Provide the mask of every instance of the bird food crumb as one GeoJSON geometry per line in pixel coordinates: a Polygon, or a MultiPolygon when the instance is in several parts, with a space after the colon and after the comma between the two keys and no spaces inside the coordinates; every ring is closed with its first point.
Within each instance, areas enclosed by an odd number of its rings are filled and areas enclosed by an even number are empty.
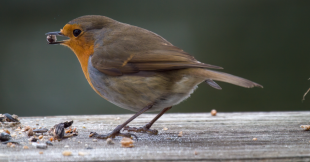
{"type": "Polygon", "coordinates": [[[214,116],[216,116],[217,112],[215,109],[212,109],[211,111],[211,115],[214,116]]]}
{"type": "Polygon", "coordinates": [[[43,135],[41,135],[37,138],[42,139],[43,137],[43,135]]]}
{"type": "Polygon", "coordinates": [[[166,127],[165,126],[162,130],[166,131],[167,130],[169,129],[166,127]]]}
{"type": "Polygon", "coordinates": [[[130,138],[125,137],[123,138],[122,138],[121,142],[120,142],[122,147],[130,148],[135,146],[133,145],[134,141],[130,138]]]}
{"type": "Polygon", "coordinates": [[[29,149],[29,147],[27,146],[23,146],[23,149],[29,149]]]}
{"type": "Polygon", "coordinates": [[[304,129],[305,131],[309,131],[310,129],[310,125],[301,125],[300,127],[304,129]]]}
{"type": "Polygon", "coordinates": [[[106,140],[107,144],[111,145],[114,144],[113,140],[110,138],[109,138],[106,140]]]}
{"type": "Polygon", "coordinates": [[[182,137],[183,136],[183,132],[181,130],[178,135],[178,137],[182,137]]]}
{"type": "Polygon", "coordinates": [[[4,132],[8,134],[10,134],[10,131],[9,131],[5,129],[4,132]]]}
{"type": "Polygon", "coordinates": [[[194,155],[198,155],[198,151],[197,153],[195,150],[194,155]]]}
{"type": "Polygon", "coordinates": [[[93,142],[97,142],[97,139],[93,139],[93,142]]]}
{"type": "Polygon", "coordinates": [[[48,35],[47,37],[47,41],[50,43],[52,43],[56,42],[57,38],[56,35],[48,35]]]}
{"type": "Polygon", "coordinates": [[[32,128],[30,126],[26,126],[24,129],[24,131],[27,131],[32,128]]]}
{"type": "Polygon", "coordinates": [[[17,145],[13,144],[9,147],[13,148],[17,145]]]}
{"type": "Polygon", "coordinates": [[[12,143],[10,142],[6,144],[8,145],[6,146],[11,147],[12,143]]]}
{"type": "Polygon", "coordinates": [[[251,139],[254,141],[255,141],[258,139],[256,138],[251,139]]]}
{"type": "Polygon", "coordinates": [[[62,152],[63,156],[71,156],[72,154],[72,152],[70,151],[64,151],[62,152]]]}
{"type": "Polygon", "coordinates": [[[39,154],[43,154],[42,150],[40,153],[39,151],[39,154]]]}
{"type": "Polygon", "coordinates": [[[88,154],[89,153],[83,152],[78,152],[79,157],[80,156],[84,156],[88,154]]]}
{"type": "Polygon", "coordinates": [[[34,135],[33,130],[34,129],[29,129],[27,133],[28,136],[33,136],[34,135]]]}

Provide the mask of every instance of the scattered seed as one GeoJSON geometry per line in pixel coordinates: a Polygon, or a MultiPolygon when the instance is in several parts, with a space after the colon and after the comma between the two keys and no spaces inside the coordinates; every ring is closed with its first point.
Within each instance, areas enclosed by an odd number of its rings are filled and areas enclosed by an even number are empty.
{"type": "Polygon", "coordinates": [[[15,138],[17,136],[16,133],[12,133],[11,136],[11,137],[15,138]]]}
{"type": "Polygon", "coordinates": [[[13,144],[9,147],[13,148],[17,145],[13,144]]]}
{"type": "Polygon", "coordinates": [[[183,132],[181,130],[178,135],[178,137],[182,137],[183,136],[183,132]]]}
{"type": "Polygon", "coordinates": [[[52,136],[49,140],[52,142],[53,140],[54,142],[54,138],[52,136]]]}
{"type": "Polygon", "coordinates": [[[41,135],[37,138],[42,139],[43,137],[43,135],[41,135]]]}
{"type": "Polygon", "coordinates": [[[33,130],[34,129],[29,129],[27,135],[29,136],[33,136],[34,135],[33,130]]]}
{"type": "Polygon", "coordinates": [[[113,140],[110,138],[109,138],[106,140],[107,144],[111,145],[114,144],[113,140]]]}
{"type": "Polygon", "coordinates": [[[47,146],[48,145],[53,146],[53,145],[50,141],[46,141],[47,146]]]}
{"type": "Polygon", "coordinates": [[[27,131],[31,129],[31,127],[30,126],[26,126],[24,129],[24,131],[27,131]]]}
{"type": "Polygon", "coordinates": [[[71,156],[72,154],[72,152],[70,151],[64,151],[62,152],[63,156],[71,156]]]}
{"type": "Polygon", "coordinates": [[[39,154],[43,154],[42,150],[40,153],[39,151],[39,154]]]}
{"type": "Polygon", "coordinates": [[[194,155],[198,155],[198,151],[197,153],[195,150],[194,155]]]}
{"type": "Polygon", "coordinates": [[[64,132],[67,133],[71,133],[72,131],[72,129],[70,127],[69,129],[64,132]]]}
{"type": "Polygon", "coordinates": [[[255,141],[258,139],[256,138],[251,139],[254,141],[255,141]]]}
{"type": "Polygon", "coordinates": [[[69,146],[67,145],[64,146],[65,148],[69,148],[69,146]]]}
{"type": "Polygon", "coordinates": [[[3,132],[0,134],[0,141],[7,141],[11,139],[11,135],[7,133],[3,132]]]}
{"type": "Polygon", "coordinates": [[[47,35],[47,38],[46,38],[49,43],[53,43],[57,41],[57,39],[56,35],[47,35]]]}
{"type": "Polygon", "coordinates": [[[211,115],[214,116],[216,116],[217,112],[215,109],[212,109],[211,111],[211,115]]]}
{"type": "Polygon", "coordinates": [[[29,147],[27,146],[23,146],[23,149],[29,149],[29,147]]]}
{"type": "Polygon", "coordinates": [[[83,152],[78,152],[79,157],[80,156],[84,156],[88,154],[89,153],[83,152]]]}
{"type": "Polygon", "coordinates": [[[306,131],[310,130],[310,125],[301,125],[300,127],[304,129],[306,131]]]}
{"type": "Polygon", "coordinates": [[[97,139],[93,139],[93,142],[97,142],[97,139]]]}
{"type": "Polygon", "coordinates": [[[81,127],[85,129],[86,127],[85,126],[81,127]]]}
{"type": "Polygon", "coordinates": [[[38,139],[34,137],[32,137],[28,139],[30,140],[28,141],[33,142],[37,142],[38,139]]]}
{"type": "Polygon", "coordinates": [[[135,146],[132,144],[135,142],[130,138],[125,137],[121,139],[123,140],[120,141],[122,147],[130,148],[135,146]]]}
{"type": "Polygon", "coordinates": [[[162,130],[166,131],[167,130],[169,129],[166,127],[165,126],[162,130]]]}
{"type": "Polygon", "coordinates": [[[9,131],[5,129],[4,132],[8,134],[10,134],[10,131],[9,131]]]}
{"type": "Polygon", "coordinates": [[[35,144],[36,148],[41,149],[47,149],[47,145],[44,143],[35,143],[34,146],[35,144]]]}
{"type": "Polygon", "coordinates": [[[8,145],[7,146],[9,147],[13,144],[10,142],[6,144],[8,145]]]}

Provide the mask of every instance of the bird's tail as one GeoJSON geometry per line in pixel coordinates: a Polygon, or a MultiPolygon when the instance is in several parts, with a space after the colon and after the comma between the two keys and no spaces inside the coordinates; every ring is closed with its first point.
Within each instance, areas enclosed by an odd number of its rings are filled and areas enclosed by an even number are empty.
{"type": "Polygon", "coordinates": [[[207,83],[211,86],[217,89],[222,89],[212,80],[225,82],[229,83],[243,87],[248,88],[256,87],[260,87],[263,88],[263,86],[261,85],[246,79],[240,77],[225,73],[211,70],[207,69],[202,69],[202,68],[198,71],[198,75],[203,77],[206,78],[206,83],[207,83]]]}

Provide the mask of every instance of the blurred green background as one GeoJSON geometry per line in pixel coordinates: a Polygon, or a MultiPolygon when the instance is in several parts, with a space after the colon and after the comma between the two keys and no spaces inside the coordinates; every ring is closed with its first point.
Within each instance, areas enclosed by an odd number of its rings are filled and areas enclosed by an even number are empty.
{"type": "Polygon", "coordinates": [[[263,89],[258,88],[248,89],[239,87],[225,83],[217,82],[224,89],[220,91],[202,83],[191,97],[168,112],[208,112],[212,109],[216,109],[220,112],[229,111],[286,111],[309,110],[310,102],[310,94],[303,103],[302,96],[309,87],[310,67],[310,1],[260,0],[199,0],[162,0],[150,1],[142,0],[120,1],[116,0],[104,1],[38,1],[18,1],[10,0],[0,2],[1,23],[0,56],[0,113],[14,113],[21,116],[54,115],[99,114],[133,113],[116,106],[103,99],[92,90],[85,79],[78,61],[73,52],[67,47],[56,45],[47,45],[45,33],[59,30],[69,21],[82,15],[104,15],[119,21],[151,30],[192,55],[199,61],[224,67],[223,71],[252,80],[263,85],[263,89]]]}

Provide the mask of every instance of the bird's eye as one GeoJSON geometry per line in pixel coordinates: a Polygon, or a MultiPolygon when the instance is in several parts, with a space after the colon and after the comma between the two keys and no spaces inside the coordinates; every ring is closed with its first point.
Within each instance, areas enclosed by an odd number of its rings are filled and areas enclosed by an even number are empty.
{"type": "Polygon", "coordinates": [[[76,29],[74,31],[73,29],[73,34],[76,38],[81,32],[81,30],[80,29],[76,29]]]}

